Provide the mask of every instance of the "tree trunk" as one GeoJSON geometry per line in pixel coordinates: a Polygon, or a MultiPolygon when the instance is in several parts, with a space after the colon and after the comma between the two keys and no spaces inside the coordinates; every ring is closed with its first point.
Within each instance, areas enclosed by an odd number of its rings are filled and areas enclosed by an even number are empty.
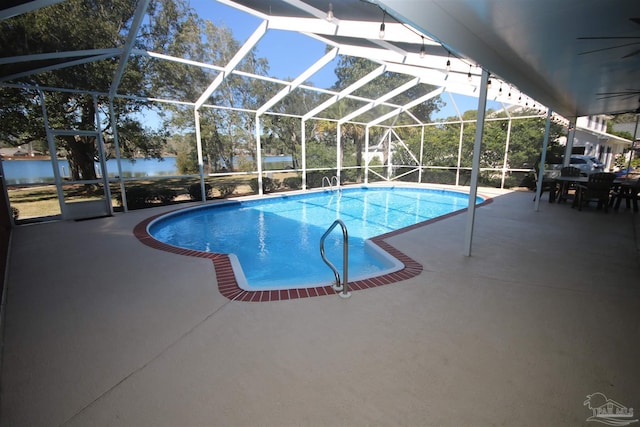
{"type": "Polygon", "coordinates": [[[67,160],[68,158],[72,180],[92,180],[97,179],[95,168],[96,151],[95,148],[95,137],[84,137],[64,136],[68,151],[67,160]]]}

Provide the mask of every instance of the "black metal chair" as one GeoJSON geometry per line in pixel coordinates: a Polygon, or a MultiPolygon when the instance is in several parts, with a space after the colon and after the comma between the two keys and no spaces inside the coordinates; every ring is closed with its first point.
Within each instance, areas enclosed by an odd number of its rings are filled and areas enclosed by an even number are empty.
{"type": "Polygon", "coordinates": [[[604,208],[605,212],[608,212],[610,194],[616,175],[612,173],[602,172],[590,174],[587,184],[577,184],[576,193],[572,206],[573,207],[577,206],[581,212],[582,207],[592,201],[596,201],[598,209],[604,208]]]}
{"type": "Polygon", "coordinates": [[[640,197],[640,179],[635,179],[637,180],[622,182],[613,188],[610,202],[610,206],[613,206],[616,211],[619,209],[622,200],[626,200],[626,207],[628,210],[633,203],[633,212],[638,212],[638,201],[640,197]]]}
{"type": "MultiPolygon", "coordinates": [[[[562,181],[559,186],[557,190],[557,198],[558,202],[566,201],[569,191],[574,190],[574,197],[575,199],[576,184],[571,182],[562,181]]],[[[561,177],[580,177],[581,173],[580,169],[572,166],[566,166],[561,169],[560,174],[561,177]]]]}

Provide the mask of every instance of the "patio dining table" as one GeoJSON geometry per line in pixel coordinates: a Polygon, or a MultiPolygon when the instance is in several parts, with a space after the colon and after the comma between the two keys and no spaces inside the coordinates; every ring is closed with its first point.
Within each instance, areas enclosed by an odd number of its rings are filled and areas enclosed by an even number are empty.
{"type": "Polygon", "coordinates": [[[565,201],[568,190],[572,184],[583,184],[587,183],[589,179],[588,176],[558,176],[553,178],[553,180],[549,194],[549,202],[552,203],[556,201],[565,201]]]}
{"type": "MultiPolygon", "coordinates": [[[[614,209],[618,209],[622,199],[626,199],[628,208],[630,201],[633,201],[634,211],[638,212],[638,192],[639,178],[632,179],[616,178],[612,183],[612,190],[614,190],[615,196],[611,203],[615,202],[614,209]],[[635,193],[632,192],[636,189],[635,193]]],[[[571,185],[581,184],[585,184],[589,182],[589,176],[558,176],[553,178],[553,183],[549,192],[549,203],[566,201],[567,197],[567,192],[571,185]]]]}

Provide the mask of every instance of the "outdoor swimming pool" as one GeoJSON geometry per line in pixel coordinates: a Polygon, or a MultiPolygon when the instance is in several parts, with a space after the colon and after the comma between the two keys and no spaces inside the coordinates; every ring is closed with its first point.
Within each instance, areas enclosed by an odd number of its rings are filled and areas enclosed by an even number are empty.
{"type": "MultiPolygon", "coordinates": [[[[319,250],[319,243],[322,235],[336,219],[341,219],[347,226],[349,238],[349,282],[401,269],[403,265],[367,239],[467,208],[468,194],[448,190],[404,187],[381,187],[369,186],[265,198],[256,200],[236,201],[182,210],[158,218],[148,225],[148,232],[154,239],[172,246],[210,253],[229,253],[235,263],[235,272],[240,288],[252,291],[324,286],[333,282],[333,273],[322,261],[319,250]]],[[[325,241],[326,255],[342,274],[342,234],[338,226],[325,241]]],[[[484,200],[479,196],[475,203],[480,203],[484,200]]]]}

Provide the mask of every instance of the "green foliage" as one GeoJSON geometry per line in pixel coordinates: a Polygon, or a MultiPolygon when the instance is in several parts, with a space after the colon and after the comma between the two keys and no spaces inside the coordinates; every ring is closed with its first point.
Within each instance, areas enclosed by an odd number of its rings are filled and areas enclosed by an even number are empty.
{"type": "MultiPolygon", "coordinates": [[[[269,193],[274,191],[278,189],[279,185],[278,181],[268,177],[262,177],[262,183],[263,193],[269,193]]],[[[258,182],[258,178],[252,178],[249,183],[250,189],[251,187],[252,192],[257,193],[259,188],[258,182]]]]}
{"type": "Polygon", "coordinates": [[[180,174],[184,175],[191,174],[195,174],[199,173],[199,170],[197,162],[197,156],[195,151],[189,151],[183,148],[178,151],[176,158],[176,166],[180,174]]]}
{"type": "Polygon", "coordinates": [[[614,130],[611,123],[607,123],[607,133],[621,137],[629,140],[633,140],[633,136],[630,132],[626,131],[618,131],[614,130]]]}
{"type": "Polygon", "coordinates": [[[360,175],[361,177],[361,169],[359,168],[357,169],[345,169],[341,170],[341,184],[348,183],[357,183],[359,180],[360,175]]]}
{"type": "Polygon", "coordinates": [[[454,185],[456,182],[456,170],[428,169],[427,169],[422,171],[422,183],[430,183],[450,185],[454,185]]]}
{"type": "Polygon", "coordinates": [[[307,172],[306,183],[308,188],[318,188],[322,187],[322,182],[324,177],[331,177],[336,176],[336,172],[335,168],[330,170],[322,171],[311,171],[307,172]]]}
{"type": "Polygon", "coordinates": [[[335,141],[332,146],[321,142],[320,141],[311,140],[307,142],[306,149],[306,156],[307,168],[322,168],[324,167],[329,168],[335,165],[336,159],[336,154],[335,141]]]}
{"type": "Polygon", "coordinates": [[[256,168],[255,161],[254,163],[251,159],[250,161],[246,156],[242,156],[238,158],[238,162],[237,170],[243,172],[247,172],[254,171],[256,168]]]}
{"type": "MultiPolygon", "coordinates": [[[[192,184],[188,188],[188,192],[192,200],[201,200],[203,199],[202,195],[201,182],[197,182],[192,184]]],[[[211,198],[211,188],[212,190],[211,184],[205,183],[205,190],[206,198],[211,198]]]]}
{"type": "Polygon", "coordinates": [[[226,198],[232,195],[236,189],[236,184],[230,183],[225,183],[218,185],[216,188],[220,194],[221,199],[222,198],[226,198]]]}
{"type": "MultiPolygon", "coordinates": [[[[5,57],[33,54],[79,50],[106,49],[125,45],[127,34],[138,3],[133,0],[106,0],[97,7],[93,2],[70,0],[0,21],[0,43],[5,57]]],[[[34,92],[27,89],[1,88],[0,93],[0,139],[14,145],[44,140],[44,128],[40,101],[34,92]]],[[[33,74],[19,79],[24,84],[108,92],[119,63],[113,60],[103,60],[33,74]]],[[[121,98],[114,101],[113,109],[119,133],[120,147],[125,157],[130,153],[139,152],[146,156],[159,157],[164,135],[147,129],[133,116],[151,104],[138,100],[121,98]]],[[[51,128],[94,130],[96,109],[93,96],[75,93],[45,92],[45,100],[51,128]]],[[[57,150],[66,153],[73,179],[95,179],[94,160],[97,156],[95,136],[62,136],[56,139],[57,150]]],[[[118,89],[120,93],[143,97],[148,95],[145,89],[150,88],[144,78],[154,72],[145,59],[133,56],[128,61],[118,89]]],[[[157,6],[161,3],[171,4],[184,13],[184,2],[153,2],[150,11],[152,18],[147,20],[136,47],[143,47],[150,37],[160,37],[161,32],[156,25],[164,8],[157,6]]],[[[110,110],[106,99],[96,99],[103,120],[101,124],[108,153],[113,153],[110,110]]],[[[6,75],[21,71],[22,63],[4,65],[6,75]]]]}
{"type": "Polygon", "coordinates": [[[298,176],[294,177],[288,177],[283,179],[283,184],[286,188],[294,190],[301,189],[302,185],[302,177],[298,176]]]}
{"type": "Polygon", "coordinates": [[[394,176],[399,177],[397,180],[405,182],[418,182],[419,173],[416,168],[404,167],[399,167],[394,169],[394,176]]]}
{"type": "MultiPolygon", "coordinates": [[[[133,186],[125,190],[126,194],[127,207],[132,210],[144,208],[157,204],[169,204],[173,202],[177,194],[175,190],[167,188],[161,188],[155,189],[154,187],[146,186],[133,186]]],[[[118,194],[117,199],[120,206],[123,206],[122,195],[118,194]]]]}
{"type": "Polygon", "coordinates": [[[162,188],[153,194],[153,199],[160,202],[162,204],[168,204],[173,201],[177,197],[177,193],[175,190],[167,188],[162,188]]]}

